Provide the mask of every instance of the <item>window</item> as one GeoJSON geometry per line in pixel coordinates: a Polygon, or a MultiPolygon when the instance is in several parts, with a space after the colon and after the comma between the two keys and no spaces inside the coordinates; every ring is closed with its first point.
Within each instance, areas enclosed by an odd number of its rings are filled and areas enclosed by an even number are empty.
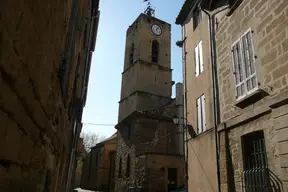
{"type": "Polygon", "coordinates": [[[203,41],[200,41],[195,48],[194,52],[195,60],[195,71],[196,77],[203,72],[204,68],[203,59],[202,42],[203,41]]]}
{"type": "Polygon", "coordinates": [[[153,40],[152,43],[152,56],[151,61],[157,63],[158,63],[158,58],[159,60],[158,56],[159,58],[159,43],[155,40],[153,40]]]}
{"type": "Polygon", "coordinates": [[[197,132],[199,134],[205,131],[206,131],[206,120],[205,103],[205,96],[203,95],[197,99],[197,121],[198,125],[197,132]]]}
{"type": "Polygon", "coordinates": [[[118,178],[121,178],[122,174],[122,158],[120,157],[118,171],[118,178]]]}
{"type": "Polygon", "coordinates": [[[96,157],[95,155],[96,160],[95,158],[96,169],[98,166],[98,152],[96,152],[96,157]]]}
{"type": "Polygon", "coordinates": [[[131,138],[132,125],[130,124],[129,123],[127,132],[128,138],[129,141],[131,138]]]}
{"type": "Polygon", "coordinates": [[[129,63],[132,64],[133,64],[134,60],[134,43],[132,43],[130,52],[129,57],[129,63]]]}
{"type": "Polygon", "coordinates": [[[126,169],[126,177],[129,178],[130,176],[130,157],[129,153],[127,157],[127,160],[126,164],[127,162],[126,169]]]}
{"type": "Polygon", "coordinates": [[[269,174],[267,158],[265,143],[264,135],[263,131],[258,131],[246,135],[242,137],[243,157],[243,172],[242,174],[243,188],[245,192],[252,192],[272,191],[269,182],[269,174]]]}
{"type": "Polygon", "coordinates": [[[245,34],[232,45],[232,52],[234,73],[236,92],[236,99],[240,99],[251,93],[257,89],[258,89],[258,85],[256,75],[256,71],[254,53],[252,41],[252,34],[250,30],[245,34]]]}
{"type": "Polygon", "coordinates": [[[201,8],[199,4],[194,10],[193,13],[193,30],[195,30],[200,23],[202,19],[201,10],[201,8]]]}

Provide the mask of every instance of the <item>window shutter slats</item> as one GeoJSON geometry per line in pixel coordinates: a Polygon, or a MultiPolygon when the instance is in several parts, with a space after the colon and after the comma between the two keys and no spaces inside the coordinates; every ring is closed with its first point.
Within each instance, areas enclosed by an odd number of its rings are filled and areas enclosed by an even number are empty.
{"type": "Polygon", "coordinates": [[[201,101],[199,97],[197,100],[197,120],[198,128],[197,132],[200,133],[201,133],[202,123],[201,118],[202,120],[201,115],[201,101]]]}
{"type": "Polygon", "coordinates": [[[194,54],[195,52],[194,57],[195,55],[195,70],[196,78],[199,74],[199,58],[198,54],[199,56],[198,47],[197,45],[195,48],[194,54]]]}
{"type": "Polygon", "coordinates": [[[203,122],[202,123],[203,129],[201,130],[206,131],[206,116],[205,101],[205,97],[203,94],[201,97],[201,101],[202,107],[201,105],[202,111],[202,118],[203,122]]]}
{"type": "Polygon", "coordinates": [[[237,98],[243,97],[244,96],[248,94],[252,91],[256,89],[258,85],[256,75],[256,70],[254,54],[252,39],[252,35],[251,31],[249,31],[243,35],[232,47],[232,51],[233,63],[235,77],[236,97],[237,98]]]}
{"type": "Polygon", "coordinates": [[[202,43],[202,41],[200,41],[199,46],[199,58],[200,56],[199,61],[200,69],[200,73],[202,73],[204,69],[203,58],[202,43]]]}

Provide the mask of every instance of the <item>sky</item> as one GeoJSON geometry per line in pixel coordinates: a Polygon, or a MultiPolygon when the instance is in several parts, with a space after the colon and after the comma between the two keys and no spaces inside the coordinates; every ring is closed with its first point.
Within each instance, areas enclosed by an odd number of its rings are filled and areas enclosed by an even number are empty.
{"type": "MultiPolygon", "coordinates": [[[[88,93],[86,104],[84,109],[82,121],[83,125],[82,131],[87,133],[92,132],[104,137],[108,137],[115,133],[116,131],[114,127],[118,122],[118,103],[120,99],[121,83],[121,74],[123,70],[125,45],[126,31],[129,26],[133,23],[140,13],[144,12],[146,5],[142,0],[100,0],[100,18],[97,37],[95,50],[93,54],[90,75],[88,93]]],[[[181,40],[181,27],[175,24],[176,18],[180,10],[184,0],[171,0],[167,1],[161,0],[151,0],[151,4],[155,9],[155,17],[171,24],[172,31],[171,44],[171,53],[172,77],[175,82],[182,82],[182,62],[181,49],[175,45],[176,41],[181,40]]],[[[173,95],[174,97],[175,90],[175,86],[173,86],[173,95]]]]}

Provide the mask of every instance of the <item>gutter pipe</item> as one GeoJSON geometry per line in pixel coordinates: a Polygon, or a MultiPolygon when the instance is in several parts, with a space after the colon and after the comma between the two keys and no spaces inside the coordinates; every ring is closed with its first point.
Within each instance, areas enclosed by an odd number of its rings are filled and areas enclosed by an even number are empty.
{"type": "Polygon", "coordinates": [[[212,81],[213,101],[213,113],[215,132],[216,159],[217,175],[218,192],[221,192],[220,170],[220,163],[219,159],[220,155],[219,150],[219,142],[217,126],[221,123],[220,114],[219,91],[218,81],[217,70],[217,61],[216,42],[215,23],[215,16],[219,13],[229,8],[230,7],[224,7],[224,8],[217,11],[211,14],[207,11],[203,9],[201,10],[208,16],[209,20],[210,46],[210,56],[212,67],[212,81]]]}

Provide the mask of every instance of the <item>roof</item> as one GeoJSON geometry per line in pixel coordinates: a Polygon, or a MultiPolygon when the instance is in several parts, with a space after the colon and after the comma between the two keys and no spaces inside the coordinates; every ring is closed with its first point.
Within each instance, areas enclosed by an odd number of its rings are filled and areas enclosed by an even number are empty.
{"type": "Polygon", "coordinates": [[[114,139],[117,138],[117,132],[115,133],[111,136],[104,140],[98,143],[94,146],[90,148],[93,148],[104,145],[105,143],[114,139]]]}
{"type": "Polygon", "coordinates": [[[135,111],[130,114],[115,126],[116,129],[120,128],[119,127],[127,122],[128,122],[132,119],[137,116],[145,117],[153,119],[161,120],[166,121],[172,121],[173,119],[173,117],[167,116],[164,114],[165,110],[165,108],[169,108],[167,107],[172,104],[175,99],[171,99],[168,103],[160,107],[152,109],[139,111],[135,111]]]}
{"type": "Polygon", "coordinates": [[[211,10],[216,8],[215,5],[220,1],[218,0],[185,0],[184,4],[183,4],[181,9],[176,19],[176,22],[174,23],[182,25],[186,19],[189,14],[191,10],[193,10],[195,6],[199,3],[201,3],[201,7],[206,10],[211,11],[211,10]]]}

